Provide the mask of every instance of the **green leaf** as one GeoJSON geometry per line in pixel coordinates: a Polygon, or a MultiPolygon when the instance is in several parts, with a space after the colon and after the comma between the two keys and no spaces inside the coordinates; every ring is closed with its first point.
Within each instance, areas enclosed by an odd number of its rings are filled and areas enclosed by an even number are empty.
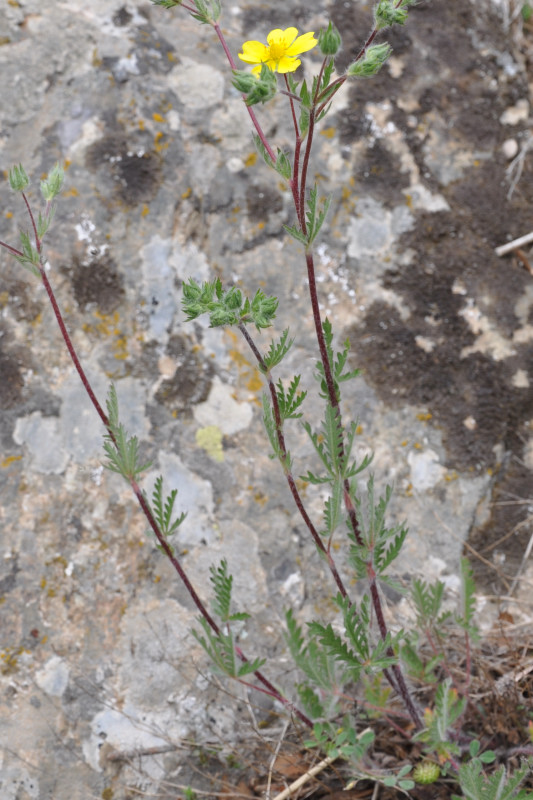
{"type": "Polygon", "coordinates": [[[256,146],[266,165],[275,169],[275,165],[272,159],[260,138],[256,133],[252,133],[253,139],[256,146]]]}
{"type": "Polygon", "coordinates": [[[151,466],[151,462],[141,463],[139,457],[138,446],[138,440],[136,436],[129,436],[126,430],[119,420],[118,401],[115,387],[111,383],[106,402],[108,417],[108,430],[104,437],[104,450],[108,460],[103,465],[111,471],[120,474],[128,481],[135,480],[151,466]]]}
{"type": "Polygon", "coordinates": [[[349,66],[346,74],[351,77],[370,77],[378,73],[381,68],[391,55],[392,49],[388,43],[383,43],[369,46],[363,55],[349,66]]]}
{"type": "Polygon", "coordinates": [[[294,343],[294,339],[288,339],[289,330],[287,327],[283,332],[277,344],[273,339],[271,342],[268,353],[263,358],[263,360],[266,370],[270,370],[281,362],[294,343]]]}
{"type": "Polygon", "coordinates": [[[285,231],[299,242],[306,246],[307,246],[308,242],[308,238],[300,229],[295,226],[291,226],[283,225],[285,231]]]}
{"type": "Polygon", "coordinates": [[[290,180],[292,176],[292,169],[290,161],[287,155],[279,148],[278,149],[277,158],[275,166],[276,171],[286,180],[290,180]]]}
{"type": "Polygon", "coordinates": [[[286,393],[281,379],[278,382],[276,392],[282,421],[289,419],[294,419],[301,418],[302,413],[296,413],[308,393],[304,391],[299,391],[300,376],[298,375],[293,378],[286,393]]]}
{"type": "Polygon", "coordinates": [[[157,524],[164,536],[168,536],[175,533],[186,517],[186,513],[184,512],[172,522],[175,501],[178,493],[176,489],[172,490],[169,495],[165,498],[163,492],[163,477],[159,475],[156,479],[152,496],[152,507],[157,524]]]}

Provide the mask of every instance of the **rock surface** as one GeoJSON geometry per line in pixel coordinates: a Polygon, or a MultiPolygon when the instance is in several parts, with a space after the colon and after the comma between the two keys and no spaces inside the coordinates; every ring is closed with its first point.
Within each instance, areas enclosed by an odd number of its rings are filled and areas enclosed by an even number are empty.
{"type": "MultiPolygon", "coordinates": [[[[271,655],[268,674],[292,692],[281,636],[283,609],[289,602],[299,611],[326,604],[333,591],[301,524],[279,470],[269,458],[260,416],[261,378],[249,350],[232,332],[185,322],[180,307],[181,285],[190,275],[201,281],[215,275],[252,295],[258,287],[280,298],[277,332],[290,326],[297,339],[284,367],[302,374],[312,409],[314,351],[302,253],[282,228],[293,221],[288,192],[255,154],[248,118],[213,32],[178,9],[166,11],[139,0],[17,2],[8,0],[0,18],[0,169],[20,163],[37,179],[58,160],[67,164],[67,180],[47,246],[48,272],[81,360],[101,401],[114,380],[124,422],[154,465],[144,484],[149,493],[159,471],[188,514],[176,546],[203,599],[208,600],[208,566],[225,556],[235,577],[235,602],[254,614],[245,649],[271,655]]],[[[466,1],[418,5],[407,26],[390,32],[394,58],[375,80],[358,82],[338,97],[317,138],[313,168],[324,192],[333,191],[331,213],[318,249],[322,311],[333,318],[339,342],[350,336],[353,362],[364,374],[345,389],[344,412],[359,421],[358,452],[373,451],[377,485],[395,482],[392,519],[408,521],[411,533],[394,573],[400,579],[441,577],[453,590],[465,540],[487,594],[507,593],[529,540],[533,407],[531,380],[533,284],[523,260],[497,257],[493,248],[530,231],[533,161],[527,153],[530,119],[528,74],[496,5],[466,1]],[[510,196],[509,162],[518,154],[523,171],[510,196]]],[[[185,742],[232,743],[250,734],[248,718],[209,675],[203,653],[189,632],[197,617],[192,602],[150,537],[127,484],[102,468],[102,431],[64,348],[43,287],[1,250],[0,343],[1,660],[0,785],[2,800],[126,799],[134,790],[167,796],[167,780],[179,781],[182,764],[171,752],[116,763],[109,754],[183,746],[185,742]]],[[[345,38],[337,69],[344,70],[371,24],[366,2],[286,2],[279,11],[258,0],[244,0],[225,9],[224,30],[234,54],[245,39],[262,39],[275,26],[317,31],[331,16],[345,38]]],[[[16,245],[25,210],[4,182],[0,187],[0,239],[16,245]]],[[[291,127],[283,95],[257,113],[278,147],[291,147],[291,127]]],[[[293,424],[290,447],[303,475],[313,454],[304,433],[293,424]]],[[[409,610],[391,595],[389,617],[395,621],[409,610]]],[[[307,487],[310,512],[321,514],[321,496],[307,487]]],[[[303,59],[308,73],[318,60],[312,52],[303,59]]]]}

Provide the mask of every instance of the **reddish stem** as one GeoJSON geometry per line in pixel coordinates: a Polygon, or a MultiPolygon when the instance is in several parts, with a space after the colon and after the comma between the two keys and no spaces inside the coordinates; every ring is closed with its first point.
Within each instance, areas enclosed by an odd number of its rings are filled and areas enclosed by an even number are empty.
{"type": "Polygon", "coordinates": [[[0,240],[0,246],[3,247],[15,256],[22,257],[23,257],[24,254],[22,252],[6,243],[0,240]]]}
{"type": "Polygon", "coordinates": [[[347,598],[348,594],[331,555],[326,548],[306,510],[292,474],[287,464],[288,454],[283,432],[283,424],[276,389],[271,374],[245,325],[241,323],[238,327],[253,353],[267,381],[271,398],[277,437],[281,455],[281,460],[286,478],[292,495],[299,512],[314,541],[317,548],[325,557],[336,584],[343,598],[347,598]]]}
{"type": "MultiPolygon", "coordinates": [[[[181,579],[199,611],[216,635],[220,635],[220,629],[197,594],[181,565],[174,555],[164,536],[160,530],[148,504],[135,479],[129,475],[128,480],[142,510],[160,545],[181,579]]],[[[81,365],[66,327],[52,288],[45,271],[43,264],[39,263],[40,274],[66,346],[84,387],[95,409],[99,415],[112,440],[116,444],[115,437],[109,425],[109,421],[100,404],[81,365]]],[[[258,669],[254,674],[257,678],[266,688],[269,694],[275,698],[305,723],[308,727],[312,727],[311,720],[282,695],[258,669]]],[[[237,656],[247,664],[248,660],[240,648],[236,648],[237,656]]],[[[27,200],[23,195],[29,215],[35,230],[34,218],[27,200]]],[[[41,251],[41,242],[36,238],[37,248],[41,251]]]]}
{"type": "Polygon", "coordinates": [[[24,201],[30,218],[34,233],[37,251],[41,255],[41,241],[38,235],[36,223],[28,201],[26,196],[24,192],[21,192],[24,201]]]}
{"type": "MultiPolygon", "coordinates": [[[[275,164],[277,160],[277,157],[270,146],[251,106],[246,105],[247,110],[252,122],[261,141],[273,163],[275,164]]],[[[232,70],[236,70],[237,66],[229,49],[222,32],[218,23],[214,23],[213,26],[221,43],[232,70]]],[[[246,100],[245,95],[242,95],[243,99],[246,100]]]]}

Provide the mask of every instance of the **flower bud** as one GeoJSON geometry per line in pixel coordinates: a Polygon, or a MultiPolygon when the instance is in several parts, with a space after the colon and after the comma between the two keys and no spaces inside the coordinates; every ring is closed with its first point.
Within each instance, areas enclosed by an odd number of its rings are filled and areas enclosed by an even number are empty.
{"type": "Polygon", "coordinates": [[[409,3],[403,3],[399,6],[395,5],[394,0],[380,0],[375,10],[375,24],[377,29],[380,30],[394,24],[398,24],[403,25],[407,18],[408,10],[405,6],[409,3]]]}
{"type": "Polygon", "coordinates": [[[388,58],[392,50],[388,43],[383,43],[369,47],[361,58],[351,64],[348,68],[347,75],[354,77],[368,77],[376,74],[388,58]]]}
{"type": "Polygon", "coordinates": [[[337,53],[341,46],[342,42],[341,36],[337,28],[329,21],[328,28],[319,32],[318,43],[322,53],[326,56],[333,56],[337,53]]]}
{"type": "Polygon", "coordinates": [[[9,181],[12,191],[23,191],[29,184],[29,179],[26,172],[21,164],[17,165],[19,166],[15,165],[9,172],[9,181]]]}

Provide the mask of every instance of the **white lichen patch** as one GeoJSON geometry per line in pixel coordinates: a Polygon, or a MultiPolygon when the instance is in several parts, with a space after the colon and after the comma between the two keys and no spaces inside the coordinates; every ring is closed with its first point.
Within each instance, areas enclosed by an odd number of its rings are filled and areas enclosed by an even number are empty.
{"type": "Polygon", "coordinates": [[[221,381],[216,375],[207,401],[196,406],[193,411],[194,417],[198,424],[203,427],[217,425],[224,435],[231,435],[245,429],[249,426],[253,416],[252,407],[249,403],[237,401],[234,397],[234,389],[221,381]]]}

